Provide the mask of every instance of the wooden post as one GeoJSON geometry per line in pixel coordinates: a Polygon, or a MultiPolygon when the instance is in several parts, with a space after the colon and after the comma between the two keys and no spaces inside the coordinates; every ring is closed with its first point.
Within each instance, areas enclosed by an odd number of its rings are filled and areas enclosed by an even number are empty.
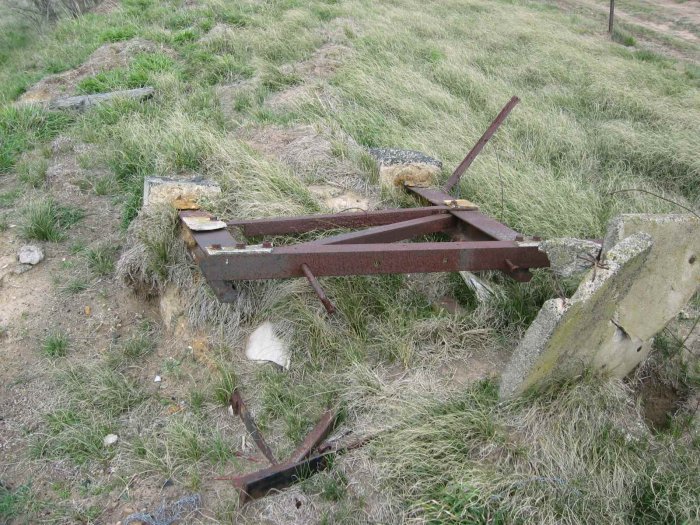
{"type": "Polygon", "coordinates": [[[610,0],[609,22],[608,33],[611,34],[613,33],[614,16],[615,0],[610,0]]]}

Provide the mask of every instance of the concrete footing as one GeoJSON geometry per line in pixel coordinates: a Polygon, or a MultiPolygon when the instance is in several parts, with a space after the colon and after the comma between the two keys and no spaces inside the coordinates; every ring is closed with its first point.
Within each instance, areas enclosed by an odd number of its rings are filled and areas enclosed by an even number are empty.
{"type": "Polygon", "coordinates": [[[571,299],[554,299],[546,302],[517,348],[502,377],[500,391],[501,398],[507,398],[552,381],[575,377],[587,370],[617,377],[624,377],[646,358],[652,345],[653,338],[687,303],[700,285],[700,219],[691,215],[658,215],[637,214],[621,216],[612,221],[604,241],[601,263],[590,270],[571,299]]]}

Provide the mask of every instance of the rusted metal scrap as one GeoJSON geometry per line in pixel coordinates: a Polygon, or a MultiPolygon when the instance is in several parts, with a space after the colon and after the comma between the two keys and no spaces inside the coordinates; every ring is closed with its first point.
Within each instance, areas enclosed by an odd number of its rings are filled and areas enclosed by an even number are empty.
{"type": "Polygon", "coordinates": [[[307,279],[328,312],[332,313],[335,308],[318,281],[318,277],[377,274],[498,270],[519,281],[531,280],[530,269],[548,267],[550,263],[546,255],[538,249],[538,238],[526,240],[522,235],[478,210],[478,206],[469,200],[456,198],[448,193],[459,181],[462,175],[518,102],[513,96],[448,180],[444,189],[405,185],[405,189],[430,205],[416,208],[246,220],[223,221],[203,211],[181,211],[180,216],[186,235],[191,241],[190,251],[219,300],[232,303],[237,297],[235,281],[303,277],[307,279]],[[316,231],[326,231],[339,228],[365,228],[361,230],[326,237],[313,241],[274,247],[267,240],[257,245],[249,245],[244,237],[295,234],[316,231]],[[445,234],[450,240],[442,242],[405,242],[410,239],[436,233],[445,234]]]}
{"type": "Polygon", "coordinates": [[[323,453],[313,453],[319,446],[332,430],[337,417],[337,412],[329,409],[324,412],[316,425],[285,462],[279,463],[265,441],[254,419],[247,408],[238,389],[234,389],[230,399],[230,405],[234,413],[240,416],[257,447],[270,462],[272,466],[244,475],[221,479],[229,479],[239,491],[239,505],[243,505],[247,502],[264,496],[273,490],[278,490],[291,485],[309,475],[324,469],[328,466],[330,457],[336,454],[340,451],[327,446],[323,447],[323,453]]]}

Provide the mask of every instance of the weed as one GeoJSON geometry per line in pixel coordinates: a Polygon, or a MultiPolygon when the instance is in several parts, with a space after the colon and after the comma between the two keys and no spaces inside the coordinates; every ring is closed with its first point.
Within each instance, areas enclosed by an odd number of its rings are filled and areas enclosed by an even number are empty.
{"type": "Polygon", "coordinates": [[[33,105],[11,106],[0,107],[0,173],[9,171],[15,164],[21,153],[55,137],[72,123],[73,117],[64,113],[48,111],[33,105]]]}
{"type": "Polygon", "coordinates": [[[11,489],[0,482],[0,519],[4,523],[11,523],[14,518],[23,517],[28,517],[32,515],[37,504],[35,497],[30,485],[21,485],[15,489],[11,489]]]}
{"type": "Polygon", "coordinates": [[[45,338],[42,344],[42,353],[51,358],[62,357],[66,357],[68,348],[69,341],[66,335],[61,332],[54,332],[45,338]]]}
{"type": "Polygon", "coordinates": [[[81,276],[77,276],[69,280],[64,284],[61,285],[60,289],[62,293],[69,295],[75,295],[84,291],[88,289],[90,285],[89,281],[85,277],[81,276]]]}
{"type": "Polygon", "coordinates": [[[66,229],[81,220],[84,214],[81,209],[60,205],[50,197],[43,197],[33,201],[24,209],[24,224],[22,230],[23,235],[27,238],[46,241],[57,242],[64,239],[66,229]]]}
{"type": "Polygon", "coordinates": [[[627,47],[632,47],[636,45],[636,40],[633,36],[629,34],[624,31],[618,29],[614,29],[612,36],[613,41],[617,42],[627,47]]]}
{"type": "Polygon", "coordinates": [[[219,380],[214,384],[213,396],[216,402],[223,406],[228,406],[229,404],[231,395],[237,384],[236,377],[233,371],[222,367],[219,370],[219,380]]]}
{"type": "Polygon", "coordinates": [[[45,183],[47,170],[48,170],[48,163],[47,159],[39,157],[41,158],[33,158],[20,162],[17,167],[18,176],[19,180],[28,186],[34,188],[39,188],[45,183]]]}
{"type": "Polygon", "coordinates": [[[88,250],[85,254],[87,261],[88,267],[96,276],[103,277],[112,274],[114,270],[114,259],[118,248],[112,245],[105,244],[88,250]]]}

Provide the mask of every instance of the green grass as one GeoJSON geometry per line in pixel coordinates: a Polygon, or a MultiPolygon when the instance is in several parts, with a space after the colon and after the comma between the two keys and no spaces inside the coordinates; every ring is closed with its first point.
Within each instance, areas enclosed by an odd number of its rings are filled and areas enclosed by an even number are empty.
{"type": "Polygon", "coordinates": [[[23,215],[22,235],[28,239],[54,242],[58,242],[65,239],[67,229],[74,225],[82,219],[84,214],[80,209],[59,204],[51,196],[38,198],[32,201],[24,208],[23,215]]]}
{"type": "MultiPolygon", "coordinates": [[[[697,462],[687,445],[688,430],[680,418],[669,434],[635,441],[636,451],[625,439],[628,395],[584,383],[516,405],[498,405],[491,382],[460,392],[436,379],[437,401],[421,382],[452,362],[478,353],[508,352],[546,299],[573,290],[574,282],[557,282],[545,271],[536,272],[533,282],[516,284],[498,275],[484,276],[497,292],[492,301],[479,302],[457,276],[323,278],[323,285],[339,312],[329,319],[304,281],[246,284],[239,304],[222,306],[193,275],[176,234],[176,215],[158,211],[139,219],[144,176],[200,175],[220,182],[224,194],[205,207],[222,217],[250,218],[319,212],[320,208],[307,186],[320,183],[376,187],[377,175],[362,146],[415,148],[444,160],[446,177],[513,94],[523,99],[459,184],[461,195],[479,203],[482,210],[526,234],[600,238],[609,219],[622,212],[676,212],[675,206],[642,193],[609,194],[620,188],[643,188],[692,207],[700,202],[697,128],[700,76],[697,64],[676,58],[694,49],[660,37],[652,53],[645,46],[648,35],[624,23],[610,40],[599,17],[568,12],[537,1],[450,0],[429,4],[415,0],[388,2],[297,0],[269,2],[204,0],[185,6],[180,0],[123,0],[116,12],[60,21],[41,36],[15,22],[0,26],[0,173],[9,177],[0,194],[0,207],[22,209],[44,178],[43,145],[60,133],[93,145],[99,153],[79,161],[90,176],[79,188],[108,198],[122,210],[122,227],[130,228],[124,252],[134,252],[129,278],[149,297],[174,284],[183,293],[191,326],[221,340],[216,360],[227,365],[203,383],[193,368],[202,367],[180,354],[153,356],[159,334],[152,328],[137,329],[92,365],[59,371],[60,404],[41,422],[35,458],[124,467],[126,479],[138,471],[207,490],[211,470],[240,471],[229,427],[218,427],[233,388],[240,385],[276,450],[292,450],[328,405],[342,407],[348,427],[367,420],[399,424],[396,435],[381,441],[374,462],[389,461],[385,486],[400,502],[396,514],[429,522],[694,522],[697,517],[689,501],[697,462]],[[148,102],[120,101],[73,115],[8,104],[39,78],[78,66],[100,45],[139,37],[153,42],[160,51],[140,54],[124,67],[92,74],[79,83],[81,93],[154,85],[158,94],[148,102]],[[333,158],[347,162],[341,173],[304,174],[254,150],[242,139],[248,130],[273,124],[283,127],[309,125],[329,135],[333,158]],[[290,345],[293,366],[283,373],[241,358],[244,337],[265,318],[278,322],[290,345]],[[162,367],[183,392],[191,411],[165,416],[170,396],[149,396],[138,373],[144,366],[162,367]],[[348,49],[336,70],[310,79],[289,65],[308,60],[329,40],[348,49]],[[270,109],[269,97],[302,85],[312,93],[293,107],[270,109]],[[217,91],[221,84],[237,84],[228,118],[223,116],[217,91]],[[450,316],[432,305],[442,294],[457,297],[463,312],[450,316]],[[105,450],[98,435],[109,430],[121,434],[117,449],[105,450]],[[145,431],[131,435],[132,423],[145,431]]],[[[47,194],[25,207],[22,235],[39,240],[61,241],[80,215],[47,194]]],[[[80,293],[114,272],[115,250],[89,240],[82,245],[75,272],[65,279],[65,292],[80,293]]],[[[332,506],[325,520],[359,516],[351,485],[339,469],[308,480],[310,494],[332,506]]],[[[413,199],[384,191],[381,206],[414,205],[413,199]]]]}
{"type": "Polygon", "coordinates": [[[104,244],[88,250],[85,253],[88,267],[93,274],[98,277],[105,277],[110,275],[113,273],[115,265],[115,258],[118,247],[108,244],[104,244]]]}
{"type": "Polygon", "coordinates": [[[48,357],[54,358],[61,357],[65,357],[67,354],[69,343],[68,337],[64,333],[56,332],[47,336],[44,340],[41,347],[42,353],[48,357]]]}
{"type": "Polygon", "coordinates": [[[71,114],[48,111],[36,106],[2,106],[0,110],[0,174],[7,172],[12,169],[19,158],[20,154],[36,146],[53,138],[70,125],[74,118],[71,114]]]}
{"type": "Polygon", "coordinates": [[[496,385],[485,381],[470,388],[463,395],[445,403],[411,406],[404,422],[383,438],[376,451],[381,465],[385,468],[384,479],[396,494],[427,522],[458,523],[568,522],[573,523],[690,523],[697,519],[699,510],[694,496],[700,467],[696,446],[670,441],[666,437],[654,438],[639,430],[628,392],[622,384],[587,380],[575,385],[558,386],[537,397],[506,404],[498,403],[496,385]]]}

